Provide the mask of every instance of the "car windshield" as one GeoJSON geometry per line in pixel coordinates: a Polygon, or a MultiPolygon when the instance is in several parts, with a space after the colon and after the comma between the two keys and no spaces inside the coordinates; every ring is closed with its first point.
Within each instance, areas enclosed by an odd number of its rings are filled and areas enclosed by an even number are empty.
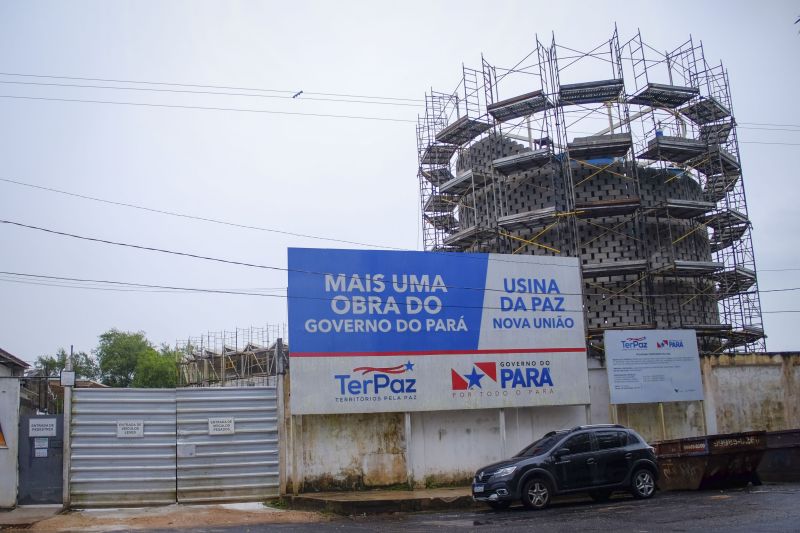
{"type": "Polygon", "coordinates": [[[563,434],[551,434],[553,435],[548,435],[534,442],[515,455],[515,457],[532,456],[539,455],[548,451],[563,437],[563,434]]]}

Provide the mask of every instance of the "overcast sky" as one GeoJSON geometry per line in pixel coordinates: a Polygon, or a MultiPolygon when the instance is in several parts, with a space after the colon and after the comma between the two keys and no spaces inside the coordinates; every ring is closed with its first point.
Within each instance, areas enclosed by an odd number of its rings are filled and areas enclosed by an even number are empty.
{"type": "MultiPolygon", "coordinates": [[[[797,162],[800,152],[800,113],[797,102],[800,56],[800,5],[796,2],[639,2],[619,9],[620,2],[461,1],[457,2],[224,2],[156,1],[1,2],[0,7],[0,154],[0,178],[113,201],[284,231],[405,249],[421,249],[416,147],[414,121],[420,109],[401,99],[421,99],[428,89],[451,90],[459,81],[462,62],[479,68],[481,54],[498,67],[510,67],[534,49],[534,34],[585,51],[610,38],[616,21],[623,41],[640,29],[645,41],[661,50],[673,49],[691,36],[702,43],[710,63],[723,62],[729,70],[750,216],[761,290],[800,287],[797,162]],[[62,86],[67,84],[205,91],[199,88],[25,77],[16,74],[255,88],[289,92],[224,91],[263,97],[62,86]],[[278,111],[305,115],[74,102],[67,99],[278,111]],[[329,101],[343,98],[312,93],[363,95],[358,104],[329,101]],[[310,115],[350,115],[373,119],[335,118],[310,115]],[[300,98],[263,98],[267,95],[285,97],[302,90],[300,98]]],[[[61,347],[90,351],[108,328],[145,332],[153,343],[169,343],[210,331],[286,322],[285,272],[204,261],[81,240],[0,223],[0,271],[159,285],[251,291],[274,296],[251,296],[98,290],[18,283],[19,278],[0,275],[0,347],[30,362],[61,347]]],[[[84,236],[285,268],[287,247],[355,247],[359,246],[173,217],[0,181],[0,219],[84,236]]],[[[769,351],[800,349],[792,333],[800,314],[764,313],[769,351]]],[[[800,310],[799,291],[762,293],[763,311],[800,310]]]]}

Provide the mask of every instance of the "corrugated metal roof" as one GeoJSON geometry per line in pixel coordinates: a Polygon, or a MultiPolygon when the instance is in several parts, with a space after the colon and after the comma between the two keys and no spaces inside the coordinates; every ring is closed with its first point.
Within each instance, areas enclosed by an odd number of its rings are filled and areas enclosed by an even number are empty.
{"type": "Polygon", "coordinates": [[[12,364],[24,368],[29,368],[30,366],[29,364],[4,350],[0,347],[0,364],[12,364]]]}

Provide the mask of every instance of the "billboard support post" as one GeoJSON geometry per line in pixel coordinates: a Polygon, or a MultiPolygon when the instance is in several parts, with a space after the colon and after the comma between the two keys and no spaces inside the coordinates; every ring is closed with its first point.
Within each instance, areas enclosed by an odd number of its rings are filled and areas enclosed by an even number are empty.
{"type": "Polygon", "coordinates": [[[413,469],[411,446],[412,433],[411,414],[410,412],[404,412],[404,419],[405,441],[405,447],[407,478],[407,482],[409,486],[409,489],[413,490],[415,483],[413,469]]]}
{"type": "Polygon", "coordinates": [[[666,427],[664,410],[664,406],[663,402],[659,402],[658,405],[661,425],[662,435],[662,439],[665,440],[667,439],[667,432],[666,427]]]}

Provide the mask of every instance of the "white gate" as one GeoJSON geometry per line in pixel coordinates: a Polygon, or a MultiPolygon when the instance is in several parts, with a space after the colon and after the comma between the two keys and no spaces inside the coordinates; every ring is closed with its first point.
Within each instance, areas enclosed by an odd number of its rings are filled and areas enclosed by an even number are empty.
{"type": "Polygon", "coordinates": [[[72,401],[70,488],[71,505],[81,507],[170,504],[177,502],[201,502],[258,500],[278,495],[279,488],[277,404],[275,388],[248,387],[240,388],[153,389],[75,389],[72,401]]]}
{"type": "Polygon", "coordinates": [[[72,506],[108,506],[170,504],[176,502],[176,410],[174,389],[130,389],[76,388],[72,396],[70,487],[70,497],[72,506]]]}
{"type": "Polygon", "coordinates": [[[277,396],[274,388],[188,388],[177,390],[177,498],[179,502],[189,502],[261,500],[279,493],[277,413],[277,396]]]}

